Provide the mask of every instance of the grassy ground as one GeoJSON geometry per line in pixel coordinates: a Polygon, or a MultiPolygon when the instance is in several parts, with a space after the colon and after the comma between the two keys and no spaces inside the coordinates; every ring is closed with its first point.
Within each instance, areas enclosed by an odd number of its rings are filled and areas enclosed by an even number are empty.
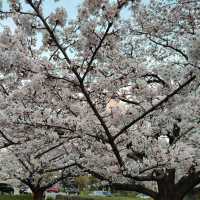
{"type": "MultiPolygon", "coordinates": [[[[83,199],[81,200],[142,200],[140,198],[134,197],[126,197],[120,196],[116,197],[112,196],[114,197],[95,197],[91,196],[89,197],[83,197],[83,199]]],[[[58,200],[64,200],[65,198],[66,197],[62,197],[59,199],[58,197],[58,200]]]]}
{"type": "MultiPolygon", "coordinates": [[[[29,195],[14,195],[16,196],[2,195],[4,196],[0,196],[0,200],[32,200],[32,197],[29,195]]],[[[141,200],[141,199],[134,197],[127,197],[120,196],[116,197],[89,197],[96,200],[141,200]]]]}
{"type": "Polygon", "coordinates": [[[8,195],[1,195],[0,198],[0,200],[32,200],[32,197],[29,195],[16,195],[12,196],[8,195]]]}
{"type": "Polygon", "coordinates": [[[99,200],[141,200],[141,199],[136,197],[136,193],[132,192],[116,193],[114,193],[112,197],[97,197],[89,196],[89,193],[91,192],[81,192],[80,196],[94,198],[92,199],[99,200]]]}
{"type": "MultiPolygon", "coordinates": [[[[75,198],[71,197],[73,198],[70,200],[145,200],[140,198],[136,197],[137,193],[131,192],[123,192],[113,193],[113,196],[109,197],[102,197],[92,196],[88,195],[92,192],[84,191],[85,192],[81,192],[80,196],[74,196],[75,198]]],[[[16,196],[4,195],[5,196],[0,195],[0,200],[32,200],[32,196],[30,194],[28,195],[14,195],[16,196]]],[[[60,200],[66,199],[63,197],[60,200]]],[[[150,200],[149,198],[148,200],[150,200]]]]}
{"type": "Polygon", "coordinates": [[[118,197],[112,196],[114,197],[91,197],[94,198],[96,200],[142,200],[140,198],[134,197],[130,197],[116,196],[118,197]]]}

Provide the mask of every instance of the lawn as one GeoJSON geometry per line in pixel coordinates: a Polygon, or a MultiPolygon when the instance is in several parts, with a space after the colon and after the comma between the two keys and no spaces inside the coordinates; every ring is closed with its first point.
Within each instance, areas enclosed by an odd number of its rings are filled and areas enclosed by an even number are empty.
{"type": "Polygon", "coordinates": [[[12,196],[8,195],[0,195],[0,200],[32,200],[32,197],[29,195],[16,195],[12,196]]]}
{"type": "Polygon", "coordinates": [[[131,197],[117,196],[118,197],[112,196],[114,197],[91,197],[95,200],[142,200],[139,198],[135,197],[131,197]]]}
{"type": "MultiPolygon", "coordinates": [[[[114,197],[116,196],[108,197],[98,197],[90,196],[86,196],[79,199],[86,200],[141,200],[140,198],[134,197],[128,197],[120,196],[114,197]]],[[[65,197],[61,197],[63,198],[56,199],[59,200],[65,200],[65,197]]],[[[74,200],[79,200],[76,198],[74,198],[74,200]]],[[[73,200],[73,198],[71,199],[73,200]]]]}
{"type": "MultiPolygon", "coordinates": [[[[115,196],[111,197],[88,197],[88,199],[101,200],[141,200],[140,198],[132,197],[126,197],[120,196],[114,197],[115,196]]],[[[2,195],[4,196],[0,196],[0,200],[32,200],[32,197],[29,195],[14,195],[16,196],[2,195]]],[[[82,198],[85,199],[87,198],[82,198]]],[[[62,198],[61,200],[63,200],[62,198]]]]}

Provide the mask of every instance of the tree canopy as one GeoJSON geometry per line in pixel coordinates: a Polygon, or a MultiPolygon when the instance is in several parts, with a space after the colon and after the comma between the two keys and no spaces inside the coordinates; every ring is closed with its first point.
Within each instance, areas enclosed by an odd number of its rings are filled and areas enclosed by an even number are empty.
{"type": "MultiPolygon", "coordinates": [[[[48,159],[61,155],[60,163],[73,163],[75,171],[89,173],[108,182],[117,188],[126,188],[141,192],[150,196],[157,200],[181,199],[194,187],[200,182],[199,138],[200,103],[199,99],[200,71],[199,61],[200,51],[199,29],[200,23],[199,19],[200,1],[169,1],[152,0],[147,3],[143,3],[138,0],[85,0],[79,7],[77,18],[73,20],[68,20],[65,8],[56,8],[48,17],[42,12],[45,1],[27,0],[23,2],[11,0],[10,9],[0,11],[2,18],[12,18],[16,24],[16,29],[12,32],[8,27],[1,33],[0,42],[1,98],[1,138],[0,143],[2,148],[9,148],[11,152],[22,152],[36,156],[42,152],[38,147],[44,147],[44,155],[37,162],[41,166],[46,160],[52,166],[48,159]],[[122,9],[129,9],[128,16],[124,17],[122,9]],[[30,6],[28,11],[23,8],[24,3],[30,6]],[[40,39],[40,45],[36,44],[40,39]]],[[[49,170],[46,165],[42,169],[49,170]]]]}

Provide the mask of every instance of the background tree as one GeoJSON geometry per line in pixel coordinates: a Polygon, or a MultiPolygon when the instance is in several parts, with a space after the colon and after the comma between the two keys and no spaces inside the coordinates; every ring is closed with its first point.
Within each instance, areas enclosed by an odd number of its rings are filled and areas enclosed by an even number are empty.
{"type": "Polygon", "coordinates": [[[22,29],[18,28],[13,35],[10,30],[6,29],[1,35],[1,71],[1,116],[0,120],[1,126],[1,131],[0,148],[5,148],[1,153],[1,172],[11,178],[15,178],[30,187],[33,193],[33,199],[40,200],[43,196],[45,190],[59,181],[69,176],[76,175],[75,171],[79,172],[75,166],[75,161],[77,154],[73,149],[73,143],[79,136],[75,133],[73,119],[74,112],[66,108],[65,112],[61,111],[64,101],[62,101],[62,106],[58,108],[56,98],[53,93],[47,89],[50,82],[48,79],[43,79],[44,75],[40,74],[41,68],[45,69],[50,63],[38,60],[31,56],[31,52],[26,42],[27,38],[22,29]],[[71,121],[68,123],[69,116],[71,121]],[[9,62],[5,62],[10,58],[9,62]]]}
{"type": "Polygon", "coordinates": [[[88,188],[90,181],[90,177],[86,176],[80,176],[75,179],[75,180],[77,184],[80,191],[82,191],[86,189],[88,189],[88,188]]]}

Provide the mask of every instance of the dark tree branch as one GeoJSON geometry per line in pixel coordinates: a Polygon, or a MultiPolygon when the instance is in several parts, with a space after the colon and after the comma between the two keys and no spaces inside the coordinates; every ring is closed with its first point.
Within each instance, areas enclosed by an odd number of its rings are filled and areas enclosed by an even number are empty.
{"type": "Polygon", "coordinates": [[[91,169],[89,169],[78,163],[76,165],[85,172],[86,172],[101,180],[107,181],[110,182],[110,180],[104,176],[91,169]]]}
{"type": "Polygon", "coordinates": [[[172,144],[171,145],[171,146],[176,144],[180,139],[186,135],[196,127],[191,127],[189,128],[185,131],[185,132],[181,134],[173,140],[172,144]]]}
{"type": "Polygon", "coordinates": [[[173,45],[169,45],[168,42],[165,44],[162,43],[154,40],[150,37],[148,37],[149,40],[154,43],[163,47],[172,49],[173,50],[181,55],[187,60],[188,60],[188,57],[184,52],[177,48],[172,46],[173,45]]]}
{"type": "Polygon", "coordinates": [[[8,92],[2,84],[0,84],[0,87],[2,88],[4,95],[5,93],[7,97],[9,94],[8,92]]]}
{"type": "Polygon", "coordinates": [[[45,190],[49,188],[60,181],[72,176],[73,175],[69,172],[65,175],[64,176],[62,172],[62,175],[60,177],[56,178],[49,183],[42,187],[40,188],[45,191],[45,190]]]}
{"type": "Polygon", "coordinates": [[[34,124],[26,122],[18,122],[15,124],[21,124],[34,127],[39,128],[46,127],[48,129],[63,130],[67,131],[74,132],[74,130],[70,128],[67,128],[63,126],[54,125],[48,124],[36,123],[34,124]]]}
{"type": "Polygon", "coordinates": [[[33,4],[32,0],[27,0],[28,3],[33,9],[36,13],[38,17],[39,17],[47,31],[48,31],[51,37],[55,43],[55,44],[62,53],[64,56],[68,64],[71,65],[71,61],[64,49],[59,43],[59,42],[56,37],[53,31],[48,24],[44,18],[41,14],[38,8],[33,4]]]}
{"type": "Polygon", "coordinates": [[[118,99],[121,101],[126,102],[126,103],[135,105],[139,106],[141,104],[139,102],[131,100],[125,98],[119,97],[118,99]]]}
{"type": "Polygon", "coordinates": [[[108,143],[108,140],[107,139],[102,136],[104,135],[95,135],[87,133],[84,133],[87,135],[94,138],[98,141],[102,141],[104,143],[108,143]]]}
{"type": "Polygon", "coordinates": [[[141,170],[139,170],[139,174],[141,174],[147,171],[152,170],[157,168],[166,166],[166,163],[161,163],[163,164],[158,164],[145,168],[141,170]]]}
{"type": "Polygon", "coordinates": [[[114,137],[114,139],[115,139],[125,132],[128,129],[137,122],[144,118],[146,116],[150,113],[154,111],[160,106],[165,103],[171,98],[175,95],[185,87],[191,83],[191,82],[195,80],[196,76],[195,75],[193,76],[185,82],[179,86],[179,87],[169,94],[162,100],[153,106],[141,115],[122,128],[114,137]]]}
{"type": "Polygon", "coordinates": [[[147,74],[142,75],[142,77],[147,78],[153,78],[155,79],[150,79],[147,81],[152,82],[156,82],[160,83],[164,86],[168,87],[168,84],[160,77],[156,74],[151,73],[147,73],[147,74]]]}
{"type": "Polygon", "coordinates": [[[47,74],[47,78],[52,79],[62,80],[66,82],[70,83],[76,87],[79,86],[76,82],[65,77],[60,77],[53,75],[49,73],[47,74]]]}
{"type": "Polygon", "coordinates": [[[195,172],[187,175],[181,178],[178,182],[177,184],[176,182],[176,189],[181,197],[183,197],[189,192],[197,185],[200,183],[200,171],[196,172],[195,172]]]}
{"type": "MultiPolygon", "coordinates": [[[[33,13],[26,12],[20,11],[18,11],[19,14],[26,15],[30,15],[34,17],[35,17],[37,16],[33,13]]],[[[10,15],[14,13],[13,11],[6,11],[0,10],[0,12],[1,14],[10,15]]]]}
{"type": "Polygon", "coordinates": [[[149,189],[142,185],[136,184],[124,184],[115,183],[111,184],[112,189],[117,190],[132,191],[134,191],[145,194],[155,199],[156,199],[158,193],[154,192],[153,190],[149,189]]]}
{"type": "Polygon", "coordinates": [[[152,173],[150,173],[146,175],[132,175],[128,173],[124,172],[126,173],[123,173],[123,176],[134,180],[135,181],[156,181],[160,179],[159,177],[154,176],[154,174],[152,173]]]}
{"type": "Polygon", "coordinates": [[[55,145],[42,152],[37,154],[37,155],[33,158],[38,159],[44,155],[45,154],[63,145],[65,143],[63,142],[60,143],[55,145]]]}
{"type": "Polygon", "coordinates": [[[49,162],[51,162],[63,157],[65,154],[66,153],[61,153],[63,154],[60,154],[57,156],[50,159],[49,162]]]}
{"type": "MultiPolygon", "coordinates": [[[[75,75],[77,78],[80,84],[80,88],[85,97],[98,120],[99,120],[108,138],[108,140],[110,144],[117,159],[120,166],[123,166],[123,161],[120,155],[119,151],[107,126],[102,117],[99,113],[95,105],[92,101],[84,85],[83,80],[78,73],[76,67],[72,67],[72,71],[75,75]]],[[[71,65],[71,61],[68,56],[64,49],[59,43],[59,42],[48,24],[39,11],[35,6],[32,1],[33,0],[26,0],[33,9],[42,22],[44,26],[49,33],[52,39],[55,43],[55,44],[59,49],[62,53],[65,59],[69,65],[71,65]]],[[[116,16],[118,15],[121,8],[126,5],[127,2],[123,2],[125,3],[121,3],[118,5],[118,9],[115,15],[116,16]]],[[[109,32],[109,30],[112,25],[112,22],[110,22],[108,28],[107,28],[109,32]]],[[[101,46],[102,45],[100,45],[96,52],[97,54],[97,52],[101,46]]],[[[91,65],[93,61],[92,59],[91,63],[91,65]]],[[[96,53],[94,56],[95,57],[96,53]]]]}
{"type": "Polygon", "coordinates": [[[88,66],[82,78],[82,80],[83,82],[88,73],[91,69],[91,66],[95,58],[97,53],[101,47],[105,39],[108,34],[109,31],[113,24],[111,21],[110,24],[109,22],[106,30],[104,34],[99,43],[95,49],[93,54],[89,62],[88,61],[88,66]]]}
{"type": "Polygon", "coordinates": [[[68,168],[78,165],[75,163],[72,164],[63,166],[55,168],[44,170],[44,173],[54,172],[67,169],[68,168]]]}
{"type": "Polygon", "coordinates": [[[18,155],[17,155],[13,152],[15,156],[21,165],[30,173],[33,173],[31,171],[24,161],[20,158],[19,157],[18,155]]]}
{"type": "Polygon", "coordinates": [[[21,144],[18,142],[14,142],[7,137],[3,132],[3,131],[0,130],[0,133],[3,138],[8,142],[4,144],[3,148],[13,145],[21,144]]]}
{"type": "Polygon", "coordinates": [[[99,113],[95,105],[92,101],[86,89],[85,88],[84,83],[83,83],[81,78],[77,72],[75,70],[74,72],[75,74],[78,79],[80,84],[80,88],[85,97],[87,101],[94,113],[97,118],[100,122],[108,138],[108,141],[111,146],[116,157],[120,166],[123,166],[123,161],[121,157],[118,149],[115,143],[114,142],[113,138],[104,120],[103,119],[103,118],[99,113]]]}

